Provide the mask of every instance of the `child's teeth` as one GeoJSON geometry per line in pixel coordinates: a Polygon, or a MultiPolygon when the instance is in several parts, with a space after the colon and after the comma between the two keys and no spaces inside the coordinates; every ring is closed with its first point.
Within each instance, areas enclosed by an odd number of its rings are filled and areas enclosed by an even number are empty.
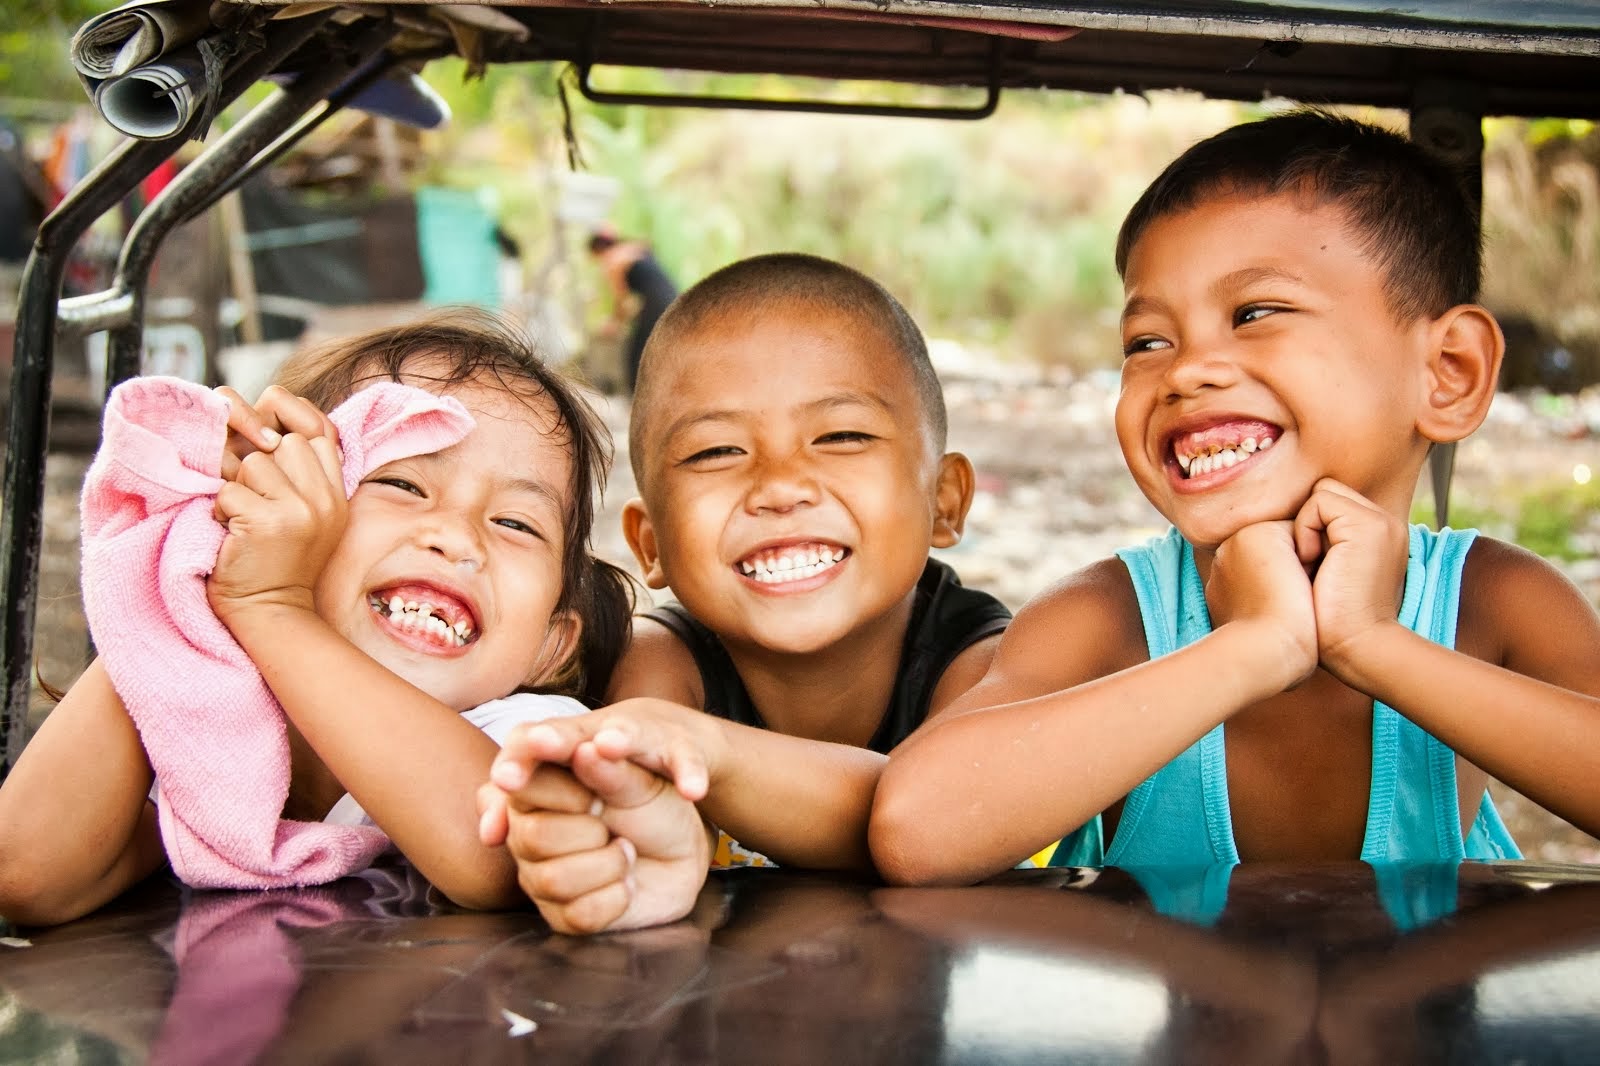
{"type": "Polygon", "coordinates": [[[1275,438],[1264,436],[1258,438],[1245,438],[1235,445],[1207,444],[1195,451],[1175,450],[1176,459],[1183,472],[1191,478],[1236,465],[1258,451],[1264,451],[1271,447],[1275,438]]]}
{"type": "Polygon", "coordinates": [[[814,548],[797,548],[780,555],[761,555],[743,560],[739,564],[739,569],[744,575],[762,583],[772,584],[804,579],[820,573],[844,559],[846,553],[844,548],[833,549],[825,546],[814,548]]]}
{"type": "Polygon", "coordinates": [[[474,633],[470,619],[464,617],[453,623],[442,615],[434,613],[439,609],[435,604],[403,600],[398,596],[392,596],[386,600],[375,596],[373,600],[373,609],[381,614],[385,612],[390,623],[400,629],[412,632],[420,631],[445,644],[458,647],[464,645],[474,633]]]}

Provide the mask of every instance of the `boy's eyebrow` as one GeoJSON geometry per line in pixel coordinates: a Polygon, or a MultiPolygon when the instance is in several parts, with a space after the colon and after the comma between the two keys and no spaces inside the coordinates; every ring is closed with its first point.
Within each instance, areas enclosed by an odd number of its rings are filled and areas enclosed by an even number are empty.
{"type": "Polygon", "coordinates": [[[737,422],[742,412],[734,409],[719,409],[684,415],[669,424],[664,432],[663,439],[670,440],[683,431],[701,424],[715,422],[737,422]]]}
{"type": "Polygon", "coordinates": [[[1265,282],[1284,281],[1297,285],[1305,285],[1304,279],[1298,275],[1277,267],[1269,266],[1251,266],[1234,271],[1217,279],[1210,288],[1213,294],[1223,293],[1257,283],[1265,282]]]}
{"type": "MultiPolygon", "coordinates": [[[[1222,276],[1214,281],[1208,289],[1213,297],[1222,296],[1249,285],[1268,282],[1285,282],[1302,286],[1306,283],[1300,276],[1280,268],[1269,266],[1253,266],[1239,269],[1222,276]]],[[[1136,315],[1147,313],[1157,313],[1165,307],[1164,303],[1150,297],[1136,295],[1130,298],[1125,305],[1120,319],[1125,322],[1136,315]]]]}
{"type": "MultiPolygon", "coordinates": [[[[864,406],[877,408],[892,415],[895,411],[889,401],[875,393],[867,392],[842,391],[819,398],[804,405],[804,410],[811,412],[849,406],[864,406]]],[[[737,423],[750,417],[749,412],[741,409],[716,409],[685,415],[669,424],[663,435],[663,440],[669,441],[682,432],[699,425],[709,423],[737,423]]]]}
{"type": "Polygon", "coordinates": [[[887,400],[875,393],[846,391],[825,396],[806,405],[807,411],[824,411],[847,406],[861,406],[874,407],[890,414],[894,413],[892,406],[887,400]]]}

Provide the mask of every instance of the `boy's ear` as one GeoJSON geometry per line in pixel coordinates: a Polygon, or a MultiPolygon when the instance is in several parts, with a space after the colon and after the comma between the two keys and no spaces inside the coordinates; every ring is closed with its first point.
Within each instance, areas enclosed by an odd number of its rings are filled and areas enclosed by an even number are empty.
{"type": "Polygon", "coordinates": [[[575,611],[567,610],[553,613],[531,676],[526,683],[530,685],[551,685],[576,677],[582,671],[578,661],[578,652],[582,634],[582,619],[575,611]]]}
{"type": "Polygon", "coordinates": [[[1505,346],[1503,335],[1493,315],[1481,306],[1468,303],[1451,309],[1433,323],[1424,386],[1426,391],[1417,424],[1422,436],[1435,443],[1458,441],[1471,433],[1483,422],[1496,389],[1505,346]]]}
{"type": "Polygon", "coordinates": [[[935,494],[935,509],[932,536],[932,547],[947,548],[959,542],[963,533],[965,519],[972,502],[975,489],[975,476],[973,466],[966,456],[955,451],[941,456],[935,494]]]}
{"type": "Polygon", "coordinates": [[[652,589],[664,589],[668,585],[660,565],[660,558],[652,523],[642,498],[636,497],[625,503],[622,514],[622,523],[624,536],[643,572],[646,585],[652,589]]]}

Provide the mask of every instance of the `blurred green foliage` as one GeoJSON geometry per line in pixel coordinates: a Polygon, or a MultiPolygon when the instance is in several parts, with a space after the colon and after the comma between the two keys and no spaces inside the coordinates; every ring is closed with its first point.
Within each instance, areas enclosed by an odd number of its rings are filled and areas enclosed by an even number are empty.
{"type": "MultiPolygon", "coordinates": [[[[1563,478],[1519,489],[1503,488],[1492,501],[1452,498],[1448,523],[1455,528],[1472,528],[1518,544],[1549,559],[1570,560],[1592,557],[1600,545],[1600,480],[1583,483],[1563,478]]],[[[1420,497],[1413,505],[1411,521],[1434,525],[1435,512],[1431,501],[1420,497]]]]}
{"type": "MultiPolygon", "coordinates": [[[[1187,96],[1101,98],[1068,93],[1009,92],[996,116],[981,122],[595,105],[567,86],[570,130],[588,170],[615,178],[621,190],[610,220],[626,235],[646,238],[682,284],[689,283],[733,259],[765,251],[800,250],[848,261],[888,285],[931,335],[955,338],[1007,357],[1080,368],[1117,363],[1121,288],[1110,258],[1121,217],[1148,179],[1192,140],[1255,113],[1259,109],[1187,96]]],[[[553,176],[569,166],[556,73],[548,68],[493,67],[481,81],[463,82],[461,65],[443,62],[425,72],[456,112],[426,180],[493,188],[506,225],[535,262],[546,255],[557,187],[553,176]]],[[[974,92],[872,83],[827,83],[753,75],[723,76],[619,68],[596,73],[596,82],[613,91],[972,105],[974,92]]]]}
{"type": "Polygon", "coordinates": [[[116,6],[118,0],[5,0],[0,5],[0,96],[29,100],[76,102],[83,99],[83,91],[68,61],[67,46],[78,25],[93,15],[116,6]]]}

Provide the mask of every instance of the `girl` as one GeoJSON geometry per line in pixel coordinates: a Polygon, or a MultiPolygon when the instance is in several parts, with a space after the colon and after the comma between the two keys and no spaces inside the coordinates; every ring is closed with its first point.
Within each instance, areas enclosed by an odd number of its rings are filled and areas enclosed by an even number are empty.
{"type": "MultiPolygon", "coordinates": [[[[291,778],[283,819],[373,822],[445,894],[460,905],[488,908],[521,902],[511,857],[477,842],[473,795],[506,732],[517,723],[582,710],[574,697],[602,690],[624,639],[632,602],[624,575],[588,552],[593,506],[610,455],[605,428],[570,384],[542,365],[523,340],[482,314],[456,311],[316,349],[292,360],[255,408],[228,392],[230,437],[214,514],[228,529],[206,589],[212,609],[253,663],[287,717],[291,778]],[[450,448],[378,466],[345,498],[335,431],[323,412],[380,380],[407,383],[460,402],[475,426],[450,448]]],[[[21,924],[52,924],[86,914],[159,868],[166,858],[151,792],[151,760],[103,662],[94,662],[54,709],[0,790],[0,913],[21,924]]]]}

